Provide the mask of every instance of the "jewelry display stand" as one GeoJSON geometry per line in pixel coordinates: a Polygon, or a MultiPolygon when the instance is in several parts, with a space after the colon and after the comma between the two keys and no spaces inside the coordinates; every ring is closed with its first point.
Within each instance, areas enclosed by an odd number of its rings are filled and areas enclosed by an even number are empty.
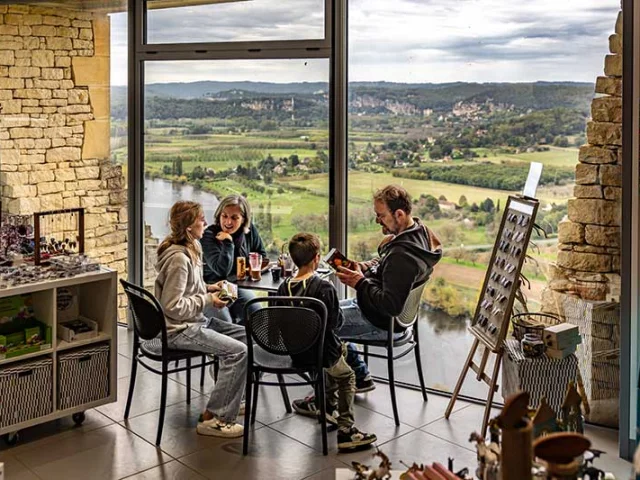
{"type": "Polygon", "coordinates": [[[52,248],[56,251],[55,255],[61,254],[84,253],[84,208],[75,208],[71,209],[67,209],[34,213],[34,265],[40,265],[42,258],[43,248],[48,247],[52,248]],[[40,241],[45,237],[45,242],[40,241]]]}
{"type": "Polygon", "coordinates": [[[485,382],[489,387],[481,434],[485,435],[494,394],[498,390],[497,379],[504,350],[503,344],[507,334],[513,305],[520,282],[520,276],[539,204],[538,200],[517,196],[509,196],[503,215],[472,323],[469,329],[475,338],[445,413],[445,418],[449,418],[469,368],[476,374],[476,380],[485,382]],[[495,357],[491,378],[484,372],[491,352],[495,357]],[[480,344],[485,347],[479,364],[474,363],[474,355],[480,344]]]}

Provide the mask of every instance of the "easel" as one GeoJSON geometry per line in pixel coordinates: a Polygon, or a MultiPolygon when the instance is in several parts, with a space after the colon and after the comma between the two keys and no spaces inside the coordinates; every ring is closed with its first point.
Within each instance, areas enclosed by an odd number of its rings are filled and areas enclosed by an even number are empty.
{"type": "Polygon", "coordinates": [[[445,418],[449,418],[461,389],[469,369],[476,373],[476,381],[482,381],[489,386],[481,433],[484,437],[487,428],[494,394],[498,388],[497,381],[504,350],[504,341],[508,332],[513,305],[520,282],[520,274],[525,258],[538,206],[538,201],[527,197],[509,196],[503,215],[494,247],[472,323],[469,329],[475,338],[456,385],[452,396],[445,412],[445,418]],[[495,355],[491,378],[485,371],[490,353],[495,355]],[[481,342],[485,349],[479,364],[474,363],[474,356],[481,342]]]}

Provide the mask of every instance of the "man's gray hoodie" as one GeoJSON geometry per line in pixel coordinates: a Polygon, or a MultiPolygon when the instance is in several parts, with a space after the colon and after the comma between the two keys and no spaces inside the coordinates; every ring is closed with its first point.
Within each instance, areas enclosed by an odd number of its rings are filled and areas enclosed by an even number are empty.
{"type": "Polygon", "coordinates": [[[207,321],[203,312],[206,306],[212,305],[213,301],[212,297],[207,291],[207,287],[203,279],[202,256],[195,265],[188,255],[186,247],[179,245],[172,245],[159,255],[155,268],[158,273],[155,283],[155,295],[163,308],[167,323],[167,332],[175,332],[187,328],[189,324],[207,321]]]}

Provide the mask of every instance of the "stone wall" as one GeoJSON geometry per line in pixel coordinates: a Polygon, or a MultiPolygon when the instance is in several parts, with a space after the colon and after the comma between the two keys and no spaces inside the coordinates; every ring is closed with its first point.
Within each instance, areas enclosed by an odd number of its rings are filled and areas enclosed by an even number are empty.
{"type": "MultiPolygon", "coordinates": [[[[0,5],[0,179],[3,209],[9,213],[28,214],[39,211],[80,207],[85,207],[86,247],[87,253],[120,274],[126,272],[127,242],[127,193],[122,168],[110,163],[110,26],[108,17],[87,12],[25,5],[0,5]]],[[[119,317],[124,320],[124,297],[119,295],[119,317]]]]}
{"type": "MultiPolygon", "coordinates": [[[[564,306],[571,305],[571,297],[592,301],[606,301],[619,303],[621,278],[620,274],[622,169],[622,12],[619,12],[614,33],[609,39],[610,54],[605,57],[604,76],[597,77],[595,91],[598,95],[591,103],[591,120],[587,126],[587,145],[580,148],[574,196],[568,203],[568,219],[559,224],[559,249],[556,263],[551,265],[549,283],[542,296],[542,309],[578,324],[583,320],[574,318],[564,306]]],[[[588,394],[591,404],[590,420],[615,427],[618,425],[618,413],[620,326],[619,315],[593,320],[589,343],[581,347],[590,366],[586,380],[591,386],[588,394]]]]}

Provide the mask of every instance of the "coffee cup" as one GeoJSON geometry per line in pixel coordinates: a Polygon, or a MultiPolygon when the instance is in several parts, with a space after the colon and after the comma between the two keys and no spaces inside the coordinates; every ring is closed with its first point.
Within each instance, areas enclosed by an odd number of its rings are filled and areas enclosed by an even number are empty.
{"type": "Polygon", "coordinates": [[[279,282],[281,277],[281,269],[278,267],[274,267],[271,269],[271,273],[273,282],[279,282]]]}

